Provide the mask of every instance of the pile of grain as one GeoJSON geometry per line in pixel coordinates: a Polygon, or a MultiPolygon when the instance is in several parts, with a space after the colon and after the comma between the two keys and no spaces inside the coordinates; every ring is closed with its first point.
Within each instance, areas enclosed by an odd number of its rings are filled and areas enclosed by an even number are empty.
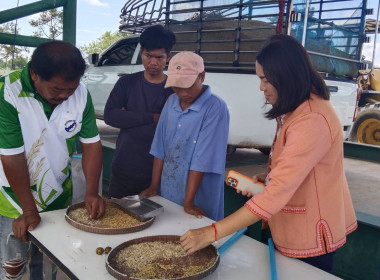
{"type": "Polygon", "coordinates": [[[105,214],[100,218],[96,220],[92,219],[89,214],[85,207],[80,207],[69,212],[68,215],[71,219],[77,222],[82,224],[96,227],[107,228],[127,228],[135,226],[142,224],[142,222],[135,218],[130,215],[124,211],[115,207],[109,207],[109,205],[106,209],[105,214]]]}
{"type": "Polygon", "coordinates": [[[188,277],[206,270],[212,266],[216,260],[215,253],[210,246],[191,255],[186,255],[179,242],[172,242],[154,241],[152,242],[144,242],[131,245],[119,251],[113,258],[110,263],[116,270],[131,277],[146,279],[166,279],[182,277],[188,277]]]}

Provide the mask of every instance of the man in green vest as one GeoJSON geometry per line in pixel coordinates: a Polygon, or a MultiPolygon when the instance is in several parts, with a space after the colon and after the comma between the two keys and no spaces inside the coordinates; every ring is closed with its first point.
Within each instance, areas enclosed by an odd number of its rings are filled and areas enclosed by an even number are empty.
{"type": "MultiPolygon", "coordinates": [[[[73,188],[71,176],[71,161],[77,139],[81,142],[83,154],[82,164],[86,182],[85,205],[92,218],[96,219],[102,216],[105,210],[105,203],[99,194],[99,182],[102,165],[102,148],[97,128],[93,105],[87,89],[79,82],[85,70],[85,63],[79,50],[68,42],[56,41],[42,44],[35,50],[28,65],[20,71],[14,71],[0,78],[0,153],[1,157],[0,172],[0,261],[2,265],[0,272],[0,279],[6,278],[17,279],[21,278],[27,262],[28,250],[33,254],[39,251],[28,241],[27,232],[37,227],[41,220],[39,212],[66,208],[71,203],[73,188]]],[[[41,265],[30,263],[31,279],[42,279],[41,265]]],[[[43,259],[39,256],[31,260],[43,259]]]]}

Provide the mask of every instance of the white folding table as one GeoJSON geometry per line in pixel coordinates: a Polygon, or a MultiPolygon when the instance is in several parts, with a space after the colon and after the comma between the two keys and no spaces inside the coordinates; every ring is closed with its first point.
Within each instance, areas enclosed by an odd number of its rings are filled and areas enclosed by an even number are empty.
{"type": "MultiPolygon", "coordinates": [[[[132,233],[111,235],[91,233],[80,230],[67,223],[65,219],[65,209],[41,213],[42,220],[39,226],[29,233],[31,239],[45,254],[44,260],[51,260],[71,279],[98,279],[111,280],[116,279],[108,273],[105,264],[106,255],[96,255],[96,248],[109,246],[113,248],[126,241],[140,237],[158,235],[182,235],[189,229],[210,225],[213,221],[205,217],[199,219],[184,212],[183,207],[156,195],[152,200],[164,206],[164,212],[159,215],[151,226],[141,231],[132,233]]],[[[265,280],[270,279],[270,267],[268,246],[249,237],[243,235],[223,253],[218,267],[216,271],[204,279],[217,280],[246,279],[265,280]]],[[[286,257],[276,251],[276,258],[278,278],[282,280],[291,279],[325,280],[338,278],[301,261],[286,257]]],[[[214,245],[219,248],[230,236],[217,241],[214,245]]],[[[46,263],[45,265],[45,279],[49,278],[51,273],[46,273],[46,263]]]]}

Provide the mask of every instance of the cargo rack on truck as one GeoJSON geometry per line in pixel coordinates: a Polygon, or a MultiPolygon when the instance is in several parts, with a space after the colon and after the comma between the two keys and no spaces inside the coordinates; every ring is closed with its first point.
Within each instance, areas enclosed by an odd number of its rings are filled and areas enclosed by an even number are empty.
{"type": "Polygon", "coordinates": [[[207,71],[243,72],[255,72],[255,55],[267,38],[276,33],[288,34],[296,38],[303,43],[310,55],[313,63],[319,72],[328,76],[355,79],[360,68],[362,44],[367,41],[364,34],[365,22],[365,17],[368,12],[366,8],[366,0],[321,0],[317,1],[301,0],[256,1],[250,0],[227,0],[221,1],[205,0],[129,0],[121,10],[120,32],[140,33],[147,27],[154,24],[162,24],[176,34],[177,42],[173,52],[184,50],[194,51],[203,57],[207,71]]]}

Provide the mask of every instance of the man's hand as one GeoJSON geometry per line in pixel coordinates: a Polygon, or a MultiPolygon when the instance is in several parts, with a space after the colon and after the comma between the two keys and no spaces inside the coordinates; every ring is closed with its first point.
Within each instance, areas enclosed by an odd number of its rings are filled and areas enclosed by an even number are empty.
{"type": "Polygon", "coordinates": [[[141,192],[140,195],[147,198],[150,197],[154,196],[158,194],[158,190],[157,187],[155,187],[151,185],[149,187],[141,192]]]}
{"type": "Polygon", "coordinates": [[[184,211],[197,217],[198,218],[202,218],[202,216],[206,216],[203,210],[199,207],[194,204],[194,200],[196,193],[200,186],[203,178],[204,173],[199,171],[189,170],[189,172],[186,190],[184,201],[184,211]]]}
{"type": "Polygon", "coordinates": [[[198,218],[203,218],[201,217],[206,216],[205,212],[201,208],[197,206],[192,203],[185,203],[184,206],[184,211],[189,214],[196,216],[198,218]]]}
{"type": "Polygon", "coordinates": [[[27,230],[31,231],[35,228],[37,227],[41,220],[41,218],[38,212],[39,211],[30,210],[32,211],[26,211],[19,217],[14,220],[12,224],[12,229],[15,236],[15,237],[24,242],[28,242],[30,240],[27,236],[27,230]]]}
{"type": "Polygon", "coordinates": [[[148,188],[144,190],[140,193],[140,195],[147,198],[150,197],[157,195],[161,178],[161,175],[163,168],[164,161],[156,157],[154,157],[153,163],[152,180],[148,188]]]}
{"type": "Polygon", "coordinates": [[[3,167],[4,172],[11,188],[19,202],[21,207],[23,210],[23,214],[12,222],[12,227],[15,237],[25,242],[29,241],[27,234],[27,230],[32,230],[40,224],[41,219],[30,188],[30,178],[25,154],[23,151],[22,153],[13,155],[1,155],[0,159],[3,167]]]}
{"type": "Polygon", "coordinates": [[[85,206],[92,219],[97,219],[104,215],[105,209],[105,202],[98,194],[94,195],[92,195],[86,194],[85,199],[85,206]]]}
{"type": "Polygon", "coordinates": [[[100,141],[92,143],[81,143],[82,151],[82,167],[84,175],[85,175],[86,183],[85,206],[92,219],[98,219],[104,214],[105,210],[105,202],[99,195],[99,181],[102,168],[102,146],[100,141]]]}
{"type": "Polygon", "coordinates": [[[182,246],[184,250],[187,254],[191,254],[197,251],[206,247],[210,244],[215,241],[215,237],[214,230],[212,227],[208,226],[209,227],[205,227],[197,229],[187,231],[180,239],[181,246],[182,246]]]}

